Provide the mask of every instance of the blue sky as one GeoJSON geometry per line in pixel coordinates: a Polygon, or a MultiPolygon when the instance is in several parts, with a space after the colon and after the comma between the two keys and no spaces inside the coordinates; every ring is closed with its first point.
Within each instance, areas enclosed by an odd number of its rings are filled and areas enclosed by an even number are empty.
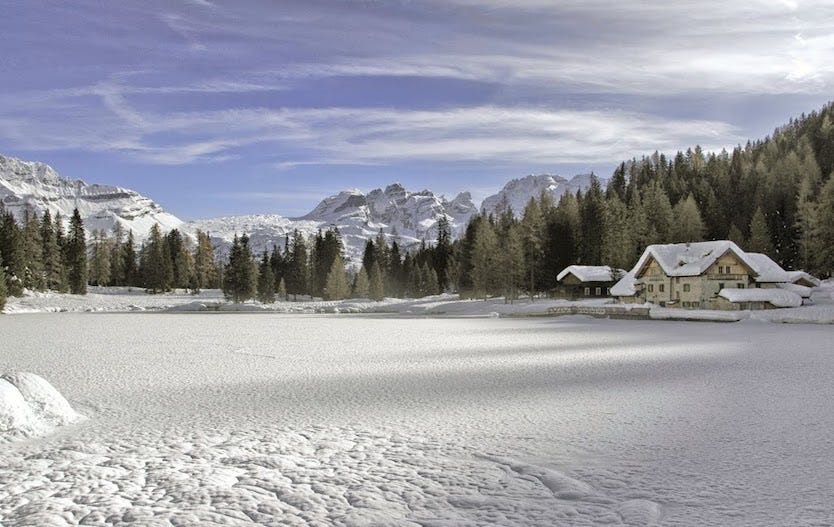
{"type": "Polygon", "coordinates": [[[0,0],[0,153],[47,162],[65,176],[137,189],[184,219],[248,213],[304,214],[325,196],[347,187],[368,190],[397,181],[414,190],[426,188],[451,195],[470,189],[477,200],[499,189],[507,180],[533,173],[575,174],[592,170],[607,177],[618,161],[656,151],[672,151],[697,144],[715,150],[764,136],[793,116],[819,108],[834,92],[834,6],[830,1],[658,1],[622,2],[601,0],[275,1],[175,0],[135,2],[0,0]]]}

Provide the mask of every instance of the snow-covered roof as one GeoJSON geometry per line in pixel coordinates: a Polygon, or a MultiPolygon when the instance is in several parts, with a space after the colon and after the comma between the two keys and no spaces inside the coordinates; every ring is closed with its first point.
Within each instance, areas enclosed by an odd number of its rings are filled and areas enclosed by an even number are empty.
{"type": "Polygon", "coordinates": [[[743,253],[748,264],[758,275],[754,277],[756,282],[782,283],[790,281],[790,276],[782,267],[766,255],[761,253],[743,253]]]}
{"type": "Polygon", "coordinates": [[[650,258],[654,258],[661,267],[667,276],[697,276],[704,273],[717,259],[728,251],[732,252],[742,259],[743,252],[734,242],[726,240],[686,243],[649,245],[639,259],[635,267],[635,275],[647,264],[650,258]]]}
{"type": "Polygon", "coordinates": [[[802,305],[802,297],[794,292],[780,288],[767,288],[763,289],[753,288],[740,289],[732,288],[724,288],[718,294],[732,303],[749,302],[767,302],[776,307],[798,307],[802,305]]]}
{"type": "Polygon", "coordinates": [[[611,296],[620,297],[627,297],[636,295],[637,291],[636,285],[635,270],[633,269],[628,272],[615,284],[610,289],[611,296]]]}
{"type": "Polygon", "coordinates": [[[635,276],[648,262],[651,257],[659,264],[667,276],[697,276],[702,274],[723,255],[728,252],[733,253],[741,262],[752,270],[754,280],[758,282],[790,282],[788,273],[766,255],[759,253],[747,253],[740,249],[734,242],[727,240],[717,240],[705,242],[649,245],[633,269],[635,276]]]}
{"type": "Polygon", "coordinates": [[[776,285],[779,286],[778,287],[795,293],[799,295],[803,298],[810,298],[813,290],[812,288],[793,283],[780,283],[776,285]]]}
{"type": "Polygon", "coordinates": [[[819,279],[808,273],[804,271],[799,270],[797,271],[786,271],[788,276],[791,283],[795,283],[803,279],[810,283],[814,284],[814,286],[818,286],[822,283],[819,279]]]}
{"type": "Polygon", "coordinates": [[[557,276],[557,280],[560,281],[571,273],[578,279],[583,282],[608,282],[617,279],[625,274],[625,270],[612,268],[608,266],[594,266],[572,265],[562,270],[557,276]]]}

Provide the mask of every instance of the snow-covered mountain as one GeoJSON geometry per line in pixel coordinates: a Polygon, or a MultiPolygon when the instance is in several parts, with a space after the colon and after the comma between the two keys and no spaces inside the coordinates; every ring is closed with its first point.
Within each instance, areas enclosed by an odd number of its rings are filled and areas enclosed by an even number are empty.
{"type": "Polygon", "coordinates": [[[27,207],[39,214],[48,209],[53,215],[59,212],[67,219],[77,205],[88,231],[103,229],[109,231],[118,223],[126,230],[132,230],[139,241],[145,238],[153,225],[158,222],[164,233],[176,227],[192,235],[199,229],[209,233],[221,253],[230,245],[235,234],[248,234],[253,251],[270,250],[272,246],[284,247],[286,236],[296,229],[308,236],[335,226],[340,230],[349,260],[355,264],[360,261],[366,240],[377,236],[382,229],[389,241],[395,240],[405,249],[436,239],[438,219],[445,216],[448,220],[454,237],[461,235],[471,217],[481,210],[491,213],[505,199],[519,216],[530,198],[540,196],[542,192],[550,193],[557,201],[563,193],[587,189],[590,184],[590,175],[580,175],[568,180],[559,176],[541,175],[512,180],[498,193],[485,199],[480,210],[473,202],[469,192],[463,192],[450,200],[429,190],[410,191],[397,183],[365,193],[357,189],[343,191],[324,199],[309,213],[299,218],[290,218],[275,214],[223,217],[200,220],[184,223],[148,198],[132,190],[107,185],[87,184],[82,181],[62,177],[48,165],[0,155],[0,202],[19,219],[27,207]]]}
{"type": "Polygon", "coordinates": [[[107,185],[87,184],[83,181],[62,177],[51,167],[41,162],[31,162],[0,155],[0,202],[19,219],[27,207],[41,216],[46,209],[53,215],[60,213],[66,221],[72,214],[73,210],[77,206],[88,231],[102,229],[111,231],[118,222],[126,230],[132,230],[138,240],[144,238],[155,223],[159,223],[163,232],[179,227],[183,221],[165,211],[156,203],[132,190],[107,185]]]}
{"type": "Polygon", "coordinates": [[[210,233],[212,239],[222,244],[230,243],[235,234],[247,233],[250,237],[250,246],[257,251],[268,249],[273,245],[283,248],[285,236],[296,229],[310,236],[320,229],[324,230],[332,226],[338,227],[345,245],[347,256],[352,262],[360,262],[366,240],[376,236],[381,229],[390,241],[396,240],[404,248],[415,246],[425,239],[431,241],[437,237],[437,221],[444,215],[449,221],[453,236],[460,234],[469,220],[477,211],[469,193],[462,193],[451,200],[427,190],[416,192],[409,191],[399,184],[393,184],[383,189],[376,189],[366,194],[356,189],[344,191],[326,198],[307,215],[292,219],[275,215],[262,215],[240,216],[194,221],[183,227],[188,231],[199,229],[210,233]]]}
{"type": "Polygon", "coordinates": [[[557,175],[541,174],[543,175],[530,175],[523,178],[514,179],[507,183],[499,192],[484,199],[481,208],[486,214],[495,213],[497,208],[506,200],[514,213],[518,218],[522,214],[531,197],[537,198],[544,192],[552,196],[556,204],[566,192],[574,193],[578,190],[586,191],[591,185],[591,174],[579,174],[569,180],[557,175]]]}

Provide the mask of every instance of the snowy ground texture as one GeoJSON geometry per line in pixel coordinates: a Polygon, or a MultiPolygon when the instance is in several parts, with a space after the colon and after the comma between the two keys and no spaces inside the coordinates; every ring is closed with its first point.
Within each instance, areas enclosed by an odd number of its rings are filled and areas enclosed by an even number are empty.
{"type": "Polygon", "coordinates": [[[50,435],[0,445],[0,522],[4,527],[84,525],[350,525],[354,526],[603,525],[831,525],[834,521],[834,440],[832,327],[825,325],[778,325],[749,320],[733,324],[600,320],[582,317],[449,319],[360,316],[253,314],[79,314],[0,316],[0,371],[30,371],[50,381],[87,420],[58,429],[50,435]]]}
{"type": "MultiPolygon", "coordinates": [[[[220,290],[207,290],[195,295],[184,291],[155,295],[146,294],[142,289],[113,287],[107,288],[92,288],[86,296],[52,293],[27,292],[22,298],[9,298],[4,313],[9,314],[22,314],[56,312],[130,312],[153,311],[180,312],[257,312],[294,313],[382,313],[406,316],[442,316],[455,317],[478,316],[548,316],[553,309],[568,306],[592,306],[615,305],[612,299],[571,301],[552,299],[538,299],[532,302],[525,298],[509,304],[502,299],[478,300],[459,300],[456,295],[441,295],[414,300],[390,298],[380,302],[365,300],[323,301],[319,299],[300,298],[296,301],[263,304],[256,302],[233,304],[226,302],[220,290]]],[[[644,304],[651,309],[651,317],[660,320],[695,320],[733,322],[744,320],[759,320],[772,322],[834,324],[834,281],[829,281],[816,288],[808,305],[796,308],[752,311],[724,311],[663,308],[644,304]]]]}

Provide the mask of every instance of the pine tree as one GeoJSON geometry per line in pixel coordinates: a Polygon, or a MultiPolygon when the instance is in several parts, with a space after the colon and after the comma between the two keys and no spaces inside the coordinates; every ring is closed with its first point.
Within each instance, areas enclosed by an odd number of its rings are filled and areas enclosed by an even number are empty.
{"type": "Polygon", "coordinates": [[[56,231],[59,225],[53,224],[49,210],[46,209],[42,218],[40,230],[42,243],[42,257],[44,272],[44,284],[47,289],[59,291],[65,290],[66,286],[66,279],[61,259],[61,250],[58,244],[58,237],[56,231]]]}
{"type": "Polygon", "coordinates": [[[834,174],[827,181],[822,187],[818,201],[815,243],[811,251],[811,260],[814,264],[812,270],[824,277],[834,277],[834,174]]]}
{"type": "Polygon", "coordinates": [[[67,271],[69,290],[71,294],[86,294],[87,290],[88,274],[88,268],[86,238],[82,219],[77,208],[74,211],[70,221],[70,228],[64,251],[67,271]]]}
{"type": "Polygon", "coordinates": [[[524,262],[528,291],[531,299],[533,299],[538,291],[537,284],[537,273],[540,266],[543,255],[543,241],[544,219],[538,202],[532,197],[525,208],[520,225],[521,241],[524,252],[524,262]]]}
{"type": "Polygon", "coordinates": [[[369,292],[370,288],[370,283],[367,271],[363,266],[359,271],[356,277],[354,286],[354,290],[353,295],[357,298],[370,298],[369,292]]]}
{"type": "Polygon", "coordinates": [[[617,268],[628,268],[632,262],[633,248],[631,225],[628,208],[615,193],[605,203],[603,220],[604,228],[602,259],[605,264],[617,268]]]}
{"type": "Polygon", "coordinates": [[[69,292],[69,269],[66,260],[66,251],[68,243],[67,232],[64,226],[63,219],[60,212],[56,213],[53,223],[54,227],[55,241],[58,248],[59,258],[59,266],[60,271],[58,292],[69,292]]]}
{"type": "Polygon", "coordinates": [[[258,269],[257,298],[260,302],[270,304],[275,302],[275,277],[270,265],[270,259],[266,250],[264,250],[262,256],[258,269]]]}
{"type": "Polygon", "coordinates": [[[22,247],[22,239],[23,235],[13,215],[4,209],[0,202],[0,252],[3,256],[5,264],[5,276],[8,294],[12,296],[21,296],[23,291],[23,282],[22,278],[25,273],[25,262],[22,247]]]}
{"type": "Polygon", "coordinates": [[[288,293],[293,295],[296,301],[299,294],[303,295],[307,292],[308,280],[308,259],[307,246],[303,236],[297,229],[293,233],[291,250],[288,255],[287,268],[287,277],[286,284],[288,293]]]}
{"type": "Polygon", "coordinates": [[[580,230],[581,234],[580,253],[581,262],[585,265],[600,265],[602,261],[602,247],[605,236],[604,229],[604,203],[602,190],[598,179],[594,175],[591,180],[591,186],[583,197],[580,209],[580,230]]]}
{"type": "Polygon", "coordinates": [[[140,260],[140,273],[144,287],[152,294],[168,291],[171,287],[173,279],[173,268],[169,248],[162,234],[158,224],[154,224],[150,231],[148,241],[144,244],[140,260]]]}
{"type": "Polygon", "coordinates": [[[2,254],[0,254],[0,313],[2,313],[6,303],[8,294],[5,277],[5,272],[2,258],[2,254]]]}
{"type": "Polygon", "coordinates": [[[498,242],[493,224],[486,218],[480,218],[478,226],[472,256],[472,278],[475,294],[486,300],[488,296],[494,292],[498,281],[496,260],[497,260],[498,242]]]}
{"type": "Polygon", "coordinates": [[[337,255],[334,259],[327,277],[324,292],[326,300],[341,300],[348,297],[350,293],[350,288],[343,261],[341,255],[337,255]]]}
{"type": "Polygon", "coordinates": [[[111,265],[111,242],[107,237],[105,232],[100,230],[94,230],[92,237],[92,252],[90,260],[89,279],[89,283],[93,285],[102,286],[109,285],[110,281],[111,265]]]}
{"type": "Polygon", "coordinates": [[[424,279],[424,295],[436,295],[440,293],[438,275],[434,269],[426,264],[423,265],[422,272],[424,279]]]}
{"type": "Polygon", "coordinates": [[[502,241],[501,248],[498,252],[496,261],[501,290],[506,302],[511,302],[518,298],[519,287],[525,282],[526,275],[524,246],[522,241],[521,226],[510,215],[506,220],[506,224],[501,226],[502,231],[501,236],[502,241]]]}
{"type": "Polygon", "coordinates": [[[223,289],[225,297],[236,303],[241,303],[253,297],[256,291],[258,269],[253,259],[249,246],[249,240],[247,235],[243,234],[240,238],[235,235],[227,264],[224,272],[223,289]]]}
{"type": "MultiPolygon", "coordinates": [[[[449,284],[449,278],[448,273],[452,255],[452,249],[451,230],[447,216],[444,214],[438,218],[437,225],[438,234],[433,254],[433,267],[437,274],[438,288],[442,291],[448,290],[449,284]]],[[[393,246],[390,256],[394,257],[393,246]]],[[[393,265],[391,265],[392,274],[394,272],[393,265]]],[[[397,249],[397,258],[399,257],[398,248],[397,249]]]]}
{"type": "Polygon", "coordinates": [[[281,300],[286,301],[288,300],[288,295],[287,291],[284,277],[281,277],[279,283],[277,291],[278,296],[281,300]]]}
{"type": "Polygon", "coordinates": [[[642,197],[642,201],[649,228],[648,237],[648,244],[667,243],[672,242],[672,225],[674,217],[670,200],[668,196],[661,186],[658,181],[653,181],[646,189],[642,197]]]}
{"type": "Polygon", "coordinates": [[[194,256],[194,270],[196,289],[202,289],[216,286],[217,274],[217,270],[214,261],[214,251],[208,234],[197,229],[197,245],[194,256]]]}
{"type": "Polygon", "coordinates": [[[703,241],[705,227],[703,222],[697,205],[691,193],[687,198],[679,202],[673,209],[675,219],[672,229],[672,238],[674,242],[682,243],[686,243],[703,241]]]}
{"type": "Polygon", "coordinates": [[[382,272],[378,261],[374,261],[373,265],[368,276],[369,282],[368,294],[371,299],[375,301],[382,301],[385,295],[382,272]]]}
{"type": "Polygon", "coordinates": [[[22,246],[25,268],[23,281],[26,288],[40,291],[45,288],[45,283],[43,259],[43,242],[41,236],[41,225],[36,215],[31,213],[28,209],[24,213],[22,235],[22,246]]]}
{"type": "Polygon", "coordinates": [[[137,265],[137,259],[134,236],[132,230],[129,231],[126,239],[121,249],[121,256],[123,268],[123,275],[124,285],[135,286],[139,285],[140,280],[139,271],[137,265]]]}
{"type": "Polygon", "coordinates": [[[740,247],[747,249],[747,243],[741,230],[734,224],[732,224],[729,230],[727,235],[727,239],[734,242],[740,247]]]}
{"type": "Polygon", "coordinates": [[[124,230],[120,223],[116,222],[114,226],[110,246],[110,279],[109,283],[112,285],[121,286],[126,285],[125,274],[125,267],[123,250],[124,238],[124,230]]]}
{"type": "Polygon", "coordinates": [[[752,252],[764,253],[772,256],[774,251],[767,225],[766,219],[759,206],[753,215],[750,226],[750,238],[747,244],[746,250],[752,252]]]}

